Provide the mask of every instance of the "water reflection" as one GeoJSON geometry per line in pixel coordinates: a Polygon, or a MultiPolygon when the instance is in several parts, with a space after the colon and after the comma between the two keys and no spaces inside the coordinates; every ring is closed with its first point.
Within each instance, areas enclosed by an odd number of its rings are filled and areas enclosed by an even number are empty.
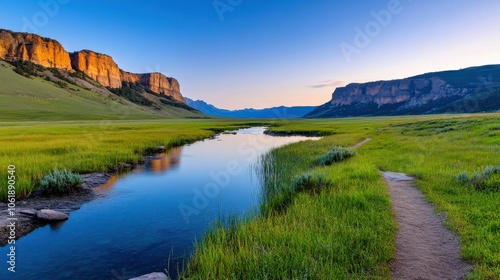
{"type": "MultiPolygon", "coordinates": [[[[276,137],[264,135],[264,128],[252,128],[238,131],[237,135],[221,135],[214,139],[201,141],[157,155],[144,166],[128,174],[111,178],[108,183],[96,189],[101,193],[100,198],[83,205],[80,210],[72,212],[69,221],[54,226],[58,230],[42,227],[15,242],[19,250],[19,269],[14,276],[3,274],[8,270],[0,271],[0,279],[127,279],[156,271],[164,271],[168,266],[170,275],[174,280],[177,273],[192,252],[194,241],[200,239],[216,218],[230,213],[244,215],[256,207],[260,188],[259,180],[253,179],[252,166],[258,163],[258,157],[275,147],[309,139],[305,137],[276,137]]],[[[8,254],[6,246],[0,249],[0,255],[8,254]]]]}
{"type": "Polygon", "coordinates": [[[183,148],[182,147],[178,147],[170,150],[166,153],[161,153],[149,158],[145,166],[145,170],[153,172],[158,174],[178,167],[180,163],[181,156],[183,148]]]}

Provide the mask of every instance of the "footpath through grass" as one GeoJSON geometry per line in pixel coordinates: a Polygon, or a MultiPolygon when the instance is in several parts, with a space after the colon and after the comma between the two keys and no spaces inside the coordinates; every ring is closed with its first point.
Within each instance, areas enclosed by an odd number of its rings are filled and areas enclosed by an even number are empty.
{"type": "MultiPolygon", "coordinates": [[[[254,218],[217,225],[197,246],[196,251],[184,274],[185,279],[390,279],[389,263],[394,257],[394,239],[396,228],[386,188],[381,179],[379,170],[402,172],[417,178],[416,184],[439,211],[447,212],[447,225],[460,235],[462,257],[476,266],[469,279],[500,279],[500,193],[491,188],[487,191],[477,189],[472,185],[463,184],[456,179],[457,174],[479,172],[487,166],[500,165],[500,114],[478,115],[340,119],[330,120],[300,120],[287,123],[271,129],[278,133],[335,134],[315,142],[311,141],[299,143],[275,150],[263,158],[264,197],[260,214],[254,218]],[[326,167],[319,167],[319,159],[335,145],[351,146],[367,137],[372,137],[373,141],[358,149],[357,155],[345,161],[326,167]],[[294,180],[305,173],[320,177],[327,181],[323,190],[310,192],[294,191],[294,180]]],[[[489,185],[500,184],[500,178],[498,174],[491,176],[489,185]]]]}

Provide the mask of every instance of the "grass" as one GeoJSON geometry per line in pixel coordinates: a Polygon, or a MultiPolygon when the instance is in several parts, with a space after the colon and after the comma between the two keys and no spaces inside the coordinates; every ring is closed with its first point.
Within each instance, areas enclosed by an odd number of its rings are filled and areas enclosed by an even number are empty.
{"type": "Polygon", "coordinates": [[[332,143],[347,144],[357,141],[349,135],[340,135],[315,142],[308,141],[281,148],[272,152],[266,158],[262,175],[265,179],[264,198],[260,215],[255,219],[230,227],[219,227],[212,230],[200,244],[184,275],[188,279],[332,279],[385,278],[389,277],[388,263],[393,257],[393,244],[396,227],[392,217],[390,202],[376,167],[365,163],[366,158],[361,154],[349,160],[330,167],[322,167],[318,165],[317,158],[330,148],[332,143]],[[281,198],[279,193],[290,193],[290,188],[293,195],[290,202],[281,198]],[[309,186],[314,188],[321,184],[321,188],[310,191],[303,191],[304,186],[309,186]],[[281,207],[281,203],[289,203],[285,210],[281,207]],[[303,187],[295,188],[298,184],[303,187]]]}
{"type": "Polygon", "coordinates": [[[69,194],[78,190],[79,186],[83,183],[83,181],[79,174],[76,174],[66,170],[54,170],[43,177],[40,183],[40,189],[44,195],[64,195],[69,194]]]}
{"type": "Polygon", "coordinates": [[[161,110],[157,108],[150,108],[138,105],[112,94],[97,93],[81,87],[61,81],[57,82],[48,81],[39,77],[15,73],[12,65],[0,59],[0,112],[0,121],[56,121],[79,120],[126,120],[149,119],[180,118],[199,115],[179,107],[161,106],[161,110]],[[65,86],[61,87],[64,82],[65,86]]]}
{"type": "MultiPolygon", "coordinates": [[[[16,185],[16,196],[25,197],[38,187],[38,183],[42,177],[55,169],[67,169],[78,173],[103,172],[115,169],[122,163],[129,163],[133,164],[141,161],[146,153],[152,148],[159,146],[174,147],[213,136],[215,132],[245,126],[249,124],[222,120],[138,120],[134,121],[97,121],[43,122],[5,122],[0,124],[0,166],[15,165],[17,178],[16,185]]],[[[0,192],[0,199],[4,201],[7,196],[7,188],[2,188],[0,192]]],[[[7,172],[0,172],[0,181],[7,182],[7,172]]]]}
{"type": "MultiPolygon", "coordinates": [[[[500,279],[500,192],[479,190],[472,184],[461,184],[455,177],[461,172],[483,174],[483,167],[498,165],[500,156],[500,114],[481,115],[448,115],[377,118],[362,118],[327,120],[298,120],[275,125],[271,130],[276,134],[299,133],[332,135],[315,142],[302,142],[272,151],[263,161],[262,178],[264,185],[260,214],[253,219],[234,222],[229,227],[221,224],[210,231],[198,245],[183,277],[189,279],[389,279],[389,263],[394,257],[394,237],[396,229],[386,188],[380,178],[379,170],[403,172],[415,177],[417,185],[436,209],[447,213],[446,225],[461,237],[461,257],[475,266],[469,279],[500,279]],[[335,145],[350,146],[368,137],[374,138],[371,142],[357,150],[357,155],[349,160],[323,167],[319,166],[317,159],[335,145]],[[324,177],[330,183],[313,192],[294,192],[293,185],[302,174],[324,177]]],[[[491,183],[496,185],[498,174],[489,171],[491,183]]]]}
{"type": "MultiPolygon", "coordinates": [[[[192,279],[389,279],[389,263],[394,257],[394,239],[396,228],[386,187],[380,179],[379,170],[403,172],[417,178],[417,184],[428,200],[447,215],[446,225],[460,235],[462,257],[476,266],[470,279],[500,279],[500,192],[478,190],[473,184],[457,182],[456,174],[481,174],[486,166],[499,166],[500,142],[500,114],[468,115],[448,115],[281,121],[241,121],[205,119],[160,119],[131,105],[125,118],[110,111],[108,105],[100,107],[101,102],[116,102],[80,89],[73,95],[49,82],[16,76],[27,87],[17,87],[11,84],[0,89],[0,107],[2,111],[0,126],[0,166],[4,166],[6,172],[0,172],[0,181],[7,182],[7,165],[16,165],[16,195],[21,198],[36,189],[40,180],[54,169],[65,169],[80,173],[111,170],[123,163],[138,163],[147,151],[157,146],[173,147],[208,137],[231,128],[268,123],[275,134],[291,134],[324,135],[324,139],[298,143],[275,150],[262,159],[261,179],[264,183],[260,213],[252,218],[215,226],[199,244],[182,277],[192,279]],[[356,156],[321,167],[319,160],[335,146],[352,146],[368,137],[374,140],[356,150],[356,156]],[[37,89],[49,98],[61,98],[61,104],[39,97],[37,89]],[[25,96],[30,96],[26,105],[18,102],[25,96]],[[55,106],[54,114],[48,106],[55,106]]],[[[500,178],[492,173],[486,183],[495,186],[500,178]]],[[[6,72],[11,66],[0,66],[0,81],[6,72]]],[[[2,187],[0,197],[7,198],[7,189],[2,187]]]]}
{"type": "Polygon", "coordinates": [[[336,162],[339,162],[349,158],[355,155],[357,153],[356,152],[341,146],[335,146],[329,151],[319,159],[319,164],[322,166],[330,165],[336,162]]]}
{"type": "Polygon", "coordinates": [[[500,176],[496,175],[500,173],[500,166],[492,166],[484,168],[480,173],[476,172],[469,178],[466,172],[458,174],[455,178],[461,183],[465,185],[472,185],[477,191],[490,192],[500,192],[500,176]]]}

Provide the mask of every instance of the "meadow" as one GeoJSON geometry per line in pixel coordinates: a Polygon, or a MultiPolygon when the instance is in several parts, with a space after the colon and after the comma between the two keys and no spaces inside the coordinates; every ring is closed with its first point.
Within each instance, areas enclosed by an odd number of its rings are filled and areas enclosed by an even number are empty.
{"type": "MultiPolygon", "coordinates": [[[[40,178],[52,169],[66,169],[81,173],[116,170],[123,163],[138,163],[150,149],[162,145],[170,148],[212,136],[217,132],[246,126],[268,124],[271,132],[279,134],[323,135],[322,140],[301,142],[274,150],[261,159],[262,164],[259,170],[264,189],[259,213],[252,217],[219,221],[196,246],[196,251],[184,270],[183,279],[390,279],[389,263],[394,257],[394,240],[397,229],[386,187],[381,179],[380,170],[402,172],[416,178],[416,184],[438,211],[446,212],[446,225],[460,236],[462,257],[476,266],[469,279],[500,279],[500,192],[494,186],[500,186],[500,174],[491,176],[488,189],[478,189],[474,185],[461,183],[455,176],[464,172],[471,175],[489,166],[500,165],[500,114],[476,114],[310,120],[257,120],[253,121],[204,119],[76,121],[53,122],[49,121],[12,121],[0,123],[0,165],[6,170],[0,173],[0,181],[6,181],[8,165],[16,165],[18,197],[24,197],[36,189],[40,178]],[[368,137],[374,139],[356,150],[355,156],[328,166],[320,166],[320,158],[337,145],[349,147],[368,137]],[[297,180],[306,176],[322,186],[313,189],[297,188],[297,180]]],[[[6,198],[6,189],[2,188],[2,199],[6,198]]]]}
{"type": "MultiPolygon", "coordinates": [[[[227,120],[187,120],[166,120],[84,121],[48,122],[0,122],[0,164],[6,172],[0,172],[0,181],[7,182],[7,166],[12,165],[16,166],[16,194],[18,198],[25,197],[37,189],[40,179],[46,174],[55,169],[61,170],[66,169],[75,173],[109,172],[118,171],[123,164],[136,164],[142,161],[149,151],[159,146],[164,146],[168,149],[210,137],[221,131],[247,126],[252,124],[227,120]]],[[[1,188],[0,199],[5,200],[7,196],[7,188],[1,188]]]]}
{"type": "Polygon", "coordinates": [[[263,158],[262,174],[264,189],[260,215],[252,219],[231,219],[218,223],[197,246],[197,250],[183,274],[186,279],[390,279],[389,263],[394,257],[394,238],[397,228],[394,220],[387,188],[381,179],[380,170],[403,172],[416,178],[416,184],[438,211],[446,213],[446,225],[461,237],[461,256],[475,267],[469,279],[500,279],[500,192],[500,178],[498,174],[490,178],[491,189],[479,190],[472,185],[459,183],[456,174],[479,172],[488,166],[500,165],[500,114],[485,115],[450,115],[407,117],[339,119],[333,120],[299,120],[276,125],[270,129],[279,134],[294,134],[298,133],[328,135],[321,140],[298,143],[275,150],[263,158]],[[357,156],[324,168],[319,163],[320,158],[335,145],[351,146],[368,137],[374,139],[357,150],[357,156]],[[295,181],[305,174],[315,176],[327,184],[318,192],[305,192],[294,189],[295,181]]]}

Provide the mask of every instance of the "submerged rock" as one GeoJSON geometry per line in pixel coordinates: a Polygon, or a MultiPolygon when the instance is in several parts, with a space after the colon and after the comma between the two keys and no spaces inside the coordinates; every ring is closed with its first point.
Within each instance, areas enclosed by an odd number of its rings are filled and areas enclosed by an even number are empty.
{"type": "Polygon", "coordinates": [[[66,220],[70,217],[67,214],[60,212],[48,209],[41,209],[37,214],[37,218],[41,220],[50,221],[59,221],[66,220]]]}
{"type": "Polygon", "coordinates": [[[157,272],[149,274],[140,276],[136,278],[132,278],[128,280],[169,280],[169,278],[164,273],[158,272],[157,272]]]}

